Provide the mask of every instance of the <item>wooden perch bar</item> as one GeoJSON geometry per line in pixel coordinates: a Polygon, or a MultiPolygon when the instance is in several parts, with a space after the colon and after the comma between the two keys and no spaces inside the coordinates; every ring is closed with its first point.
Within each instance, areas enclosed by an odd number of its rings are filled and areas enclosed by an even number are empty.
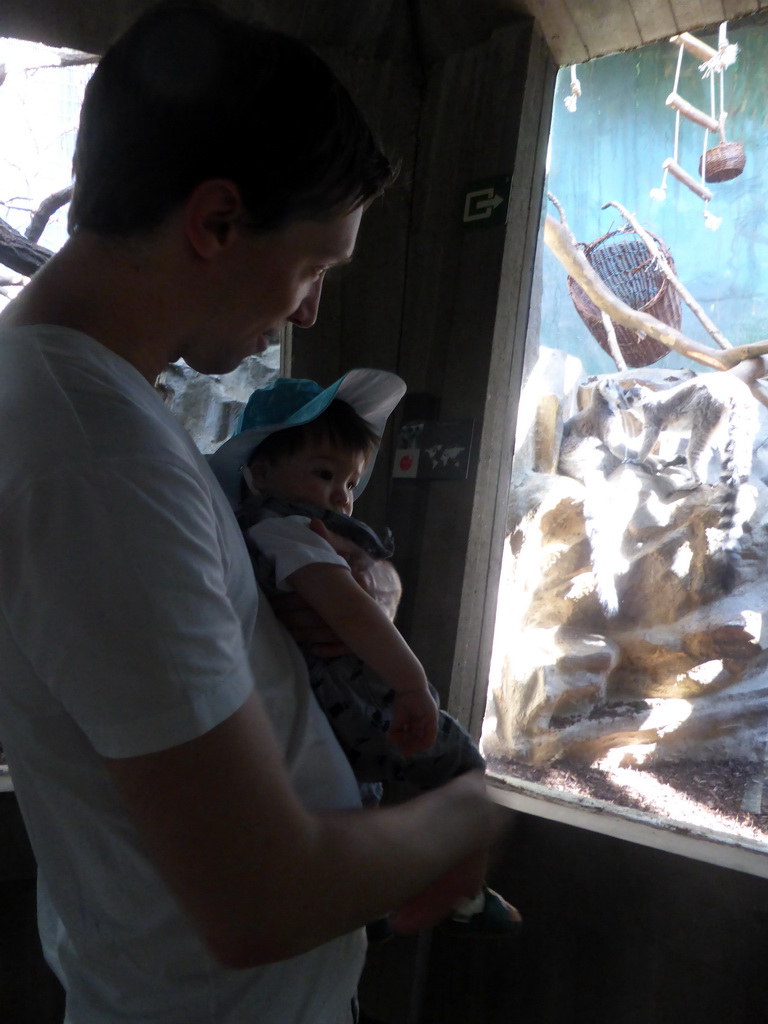
{"type": "Polygon", "coordinates": [[[719,132],[721,127],[719,121],[708,114],[695,107],[677,93],[673,92],[668,95],[666,101],[666,105],[677,110],[688,119],[712,132],[719,132]]]}
{"type": "Polygon", "coordinates": [[[708,61],[717,55],[717,50],[708,45],[689,33],[681,33],[670,38],[670,42],[678,45],[682,44],[687,51],[703,61],[708,61]]]}
{"type": "Polygon", "coordinates": [[[708,201],[712,200],[713,194],[701,181],[696,179],[677,164],[672,158],[668,158],[664,162],[662,166],[679,181],[686,186],[703,200],[708,201]]]}

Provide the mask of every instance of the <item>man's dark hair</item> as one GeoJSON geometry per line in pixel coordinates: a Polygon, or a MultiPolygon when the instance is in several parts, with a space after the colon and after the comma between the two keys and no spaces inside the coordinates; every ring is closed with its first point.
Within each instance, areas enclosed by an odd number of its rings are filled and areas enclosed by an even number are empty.
{"type": "Polygon", "coordinates": [[[345,401],[335,398],[318,417],[306,423],[280,430],[270,435],[254,449],[249,459],[249,463],[259,458],[273,464],[283,457],[293,455],[310,443],[328,441],[333,446],[349,453],[362,455],[367,461],[380,439],[361,416],[345,401]]]}
{"type": "Polygon", "coordinates": [[[268,231],[296,220],[320,220],[352,209],[378,194],[393,177],[392,168],[344,86],[314,52],[298,40],[229,15],[217,8],[190,0],[173,0],[147,12],[104,55],[87,86],[74,158],[75,190],[70,209],[70,231],[85,229],[107,236],[123,237],[155,227],[203,181],[220,177],[238,185],[253,228],[268,231]]]}

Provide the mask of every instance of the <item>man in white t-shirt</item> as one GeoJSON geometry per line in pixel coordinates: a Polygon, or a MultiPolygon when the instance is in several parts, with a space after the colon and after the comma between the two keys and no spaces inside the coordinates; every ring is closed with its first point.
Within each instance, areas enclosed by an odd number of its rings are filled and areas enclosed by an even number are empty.
{"type": "Polygon", "coordinates": [[[301,327],[314,323],[325,273],[351,258],[363,209],[385,187],[392,171],[342,85],[303,44],[186,1],[150,11],[106,53],[87,88],[77,145],[69,240],[0,317],[0,733],[39,866],[39,921],[46,956],[67,990],[67,1024],[347,1024],[363,955],[360,926],[397,907],[396,926],[409,931],[441,918],[458,897],[477,889],[494,818],[478,772],[400,807],[376,812],[359,810],[355,780],[310,693],[303,658],[258,594],[235,519],[207,465],[152,388],[163,367],[180,357],[198,371],[226,373],[288,323],[301,327]]]}

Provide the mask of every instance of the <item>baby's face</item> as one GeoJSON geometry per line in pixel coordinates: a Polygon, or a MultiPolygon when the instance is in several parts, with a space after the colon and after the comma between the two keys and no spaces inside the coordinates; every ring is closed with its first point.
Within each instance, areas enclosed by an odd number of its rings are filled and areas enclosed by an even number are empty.
{"type": "Polygon", "coordinates": [[[350,516],[353,508],[353,490],[360,480],[366,466],[367,459],[360,453],[355,454],[339,450],[328,441],[309,441],[301,450],[289,456],[282,456],[273,465],[259,459],[250,466],[257,487],[264,495],[281,497],[288,500],[307,501],[324,508],[350,516]]]}

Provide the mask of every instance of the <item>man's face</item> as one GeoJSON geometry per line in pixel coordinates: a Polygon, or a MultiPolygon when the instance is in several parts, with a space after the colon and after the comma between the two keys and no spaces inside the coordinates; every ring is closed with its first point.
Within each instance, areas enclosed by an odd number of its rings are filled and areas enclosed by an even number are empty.
{"type": "Polygon", "coordinates": [[[289,323],[299,327],[309,327],[315,323],[324,279],[327,272],[351,260],[363,210],[359,208],[325,221],[297,221],[278,231],[259,233],[243,224],[233,227],[233,242],[219,255],[211,274],[211,298],[204,321],[199,322],[180,354],[191,367],[203,373],[225,373],[234,369],[247,357],[264,351],[270,341],[289,323]]]}
{"type": "Polygon", "coordinates": [[[289,500],[310,502],[323,508],[350,516],[353,508],[353,490],[359,482],[366,466],[366,459],[362,454],[342,450],[327,440],[310,440],[299,450],[289,455],[281,456],[271,463],[264,459],[256,459],[250,467],[255,484],[264,495],[281,497],[289,500]]]}

